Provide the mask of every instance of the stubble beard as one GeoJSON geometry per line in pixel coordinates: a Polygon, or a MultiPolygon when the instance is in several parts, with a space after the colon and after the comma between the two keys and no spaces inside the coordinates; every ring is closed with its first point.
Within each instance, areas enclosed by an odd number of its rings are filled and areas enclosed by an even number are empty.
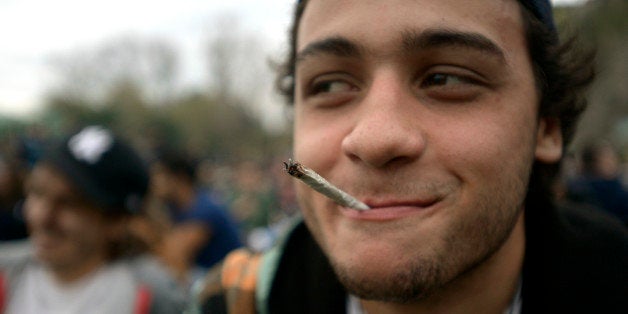
{"type": "Polygon", "coordinates": [[[413,256],[403,265],[390,270],[387,276],[375,278],[357,272],[350,266],[329,256],[333,268],[340,282],[344,285],[348,292],[363,299],[406,304],[425,300],[445,289],[453,282],[471,272],[498,251],[510,235],[522,211],[527,181],[528,171],[497,192],[482,196],[474,209],[464,208],[450,209],[464,211],[468,214],[455,221],[443,235],[442,243],[445,243],[439,250],[433,253],[422,252],[418,247],[416,252],[410,252],[413,256]]]}
{"type": "Polygon", "coordinates": [[[36,254],[38,259],[48,268],[57,273],[65,273],[72,272],[83,265],[87,259],[95,259],[102,255],[100,251],[100,246],[96,243],[92,241],[86,241],[85,237],[78,235],[65,232],[52,228],[47,228],[38,232],[41,236],[56,237],[63,245],[62,253],[57,251],[47,255],[36,254]]]}

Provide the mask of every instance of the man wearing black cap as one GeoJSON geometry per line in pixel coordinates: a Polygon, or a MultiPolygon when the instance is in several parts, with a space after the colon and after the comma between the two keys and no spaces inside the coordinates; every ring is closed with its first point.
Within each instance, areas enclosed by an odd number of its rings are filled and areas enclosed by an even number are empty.
{"type": "Polygon", "coordinates": [[[628,233],[616,220],[571,208],[561,212],[554,206],[549,192],[564,150],[573,135],[575,122],[584,108],[583,91],[593,78],[592,61],[560,41],[552,20],[550,0],[310,0],[297,3],[288,58],[281,80],[283,90],[294,105],[294,158],[371,208],[363,211],[340,206],[302,183],[295,183],[304,221],[295,226],[281,245],[260,257],[239,252],[227,257],[219,276],[226,298],[215,292],[212,278],[208,278],[204,304],[209,313],[226,300],[229,309],[272,313],[624,313],[628,307],[628,233]]]}
{"type": "Polygon", "coordinates": [[[175,284],[155,262],[145,258],[132,258],[130,250],[128,223],[133,214],[139,213],[148,183],[147,171],[140,157],[126,144],[102,127],[90,126],[73,135],[59,145],[52,147],[33,169],[26,186],[26,197],[23,208],[23,213],[29,228],[33,254],[6,261],[0,260],[0,313],[3,309],[8,313],[173,313],[180,312],[185,301],[175,284]]]}

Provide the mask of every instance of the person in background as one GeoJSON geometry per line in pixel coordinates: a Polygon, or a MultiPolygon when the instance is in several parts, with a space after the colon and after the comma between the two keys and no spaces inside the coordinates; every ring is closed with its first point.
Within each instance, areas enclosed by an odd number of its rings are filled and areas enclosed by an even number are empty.
{"type": "Polygon", "coordinates": [[[0,312],[11,314],[80,313],[180,313],[187,303],[185,294],[162,266],[149,256],[142,254],[143,248],[133,237],[128,228],[129,222],[142,211],[143,200],[148,186],[148,172],[145,164],[131,147],[110,131],[99,126],[88,126],[59,143],[52,145],[36,163],[27,180],[25,191],[26,197],[22,210],[29,230],[30,249],[20,254],[6,254],[0,247],[0,312]]]}
{"type": "Polygon", "coordinates": [[[620,159],[616,150],[610,143],[602,141],[600,142],[592,143],[585,146],[581,154],[581,174],[568,182],[567,196],[569,200],[593,205],[611,214],[618,218],[628,227],[628,192],[622,182],[622,176],[620,159]]]}
{"type": "Polygon", "coordinates": [[[586,105],[584,93],[594,76],[591,57],[557,36],[550,0],[301,0],[296,3],[287,62],[279,78],[282,90],[294,107],[293,158],[371,207],[364,211],[343,207],[299,181],[294,182],[303,220],[297,222],[279,245],[262,255],[240,250],[228,255],[220,268],[209,273],[200,296],[206,313],[355,313],[623,313],[628,309],[628,231],[618,222],[598,213],[555,206],[551,193],[563,152],[573,136],[576,120],[586,105]]]}
{"type": "Polygon", "coordinates": [[[181,282],[187,285],[193,284],[194,279],[218,262],[231,251],[242,246],[237,227],[225,206],[211,196],[209,191],[196,187],[196,164],[190,157],[172,150],[161,150],[151,166],[151,190],[155,197],[166,204],[170,212],[172,225],[163,237],[163,243],[159,254],[181,282]]]}
{"type": "Polygon", "coordinates": [[[21,171],[22,167],[18,166],[18,162],[13,161],[9,158],[3,158],[0,154],[0,241],[12,241],[25,239],[27,235],[26,223],[21,218],[16,211],[20,202],[23,198],[23,179],[24,175],[21,171]]]}

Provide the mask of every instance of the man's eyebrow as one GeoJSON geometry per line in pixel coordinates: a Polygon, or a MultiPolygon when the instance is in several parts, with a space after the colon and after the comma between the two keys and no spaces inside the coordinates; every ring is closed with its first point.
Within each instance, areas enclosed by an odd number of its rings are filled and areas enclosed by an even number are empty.
{"type": "Polygon", "coordinates": [[[319,54],[327,54],[342,57],[356,57],[362,55],[364,49],[358,45],[343,37],[338,36],[327,38],[317,41],[311,43],[296,54],[296,63],[301,62],[311,56],[319,54]]]}
{"type": "Polygon", "coordinates": [[[505,61],[505,55],[502,49],[490,39],[479,33],[467,32],[445,29],[430,29],[419,32],[409,31],[403,33],[402,38],[404,50],[407,52],[432,48],[459,46],[483,51],[494,55],[500,59],[505,61]]]}

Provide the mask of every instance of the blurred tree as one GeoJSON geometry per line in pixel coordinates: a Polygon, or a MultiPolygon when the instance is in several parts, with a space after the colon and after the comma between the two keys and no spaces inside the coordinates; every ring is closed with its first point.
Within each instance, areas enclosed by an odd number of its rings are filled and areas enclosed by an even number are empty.
{"type": "Polygon", "coordinates": [[[628,146],[628,134],[624,134],[626,129],[619,127],[620,123],[628,124],[628,62],[628,20],[625,15],[628,10],[628,1],[622,0],[597,0],[589,1],[580,7],[561,7],[556,10],[557,17],[561,25],[569,25],[567,33],[577,32],[584,42],[588,43],[597,50],[596,59],[598,74],[595,82],[589,94],[589,107],[580,121],[580,126],[573,143],[574,150],[578,150],[586,143],[596,139],[605,138],[610,140],[619,146],[628,146]]]}
{"type": "Polygon", "coordinates": [[[174,96],[178,65],[178,59],[175,49],[166,42],[154,39],[130,37],[124,37],[109,41],[101,46],[91,49],[78,50],[74,52],[53,57],[50,63],[57,74],[57,86],[53,86],[53,91],[61,91],[65,94],[97,104],[113,89],[118,88],[121,82],[131,83],[144,93],[143,97],[148,98],[151,103],[158,104],[166,103],[174,96]]]}
{"type": "Polygon", "coordinates": [[[108,114],[99,112],[89,102],[70,95],[58,94],[50,95],[47,101],[47,105],[42,113],[40,118],[43,124],[53,134],[66,134],[83,126],[89,124],[100,124],[107,125],[111,123],[111,118],[108,114]]]}
{"type": "Polygon", "coordinates": [[[2,143],[0,149],[4,148],[6,143],[8,146],[9,141],[16,137],[16,134],[22,133],[26,130],[27,123],[19,119],[15,118],[0,116],[0,143],[2,143]]]}
{"type": "Polygon", "coordinates": [[[174,106],[161,109],[162,117],[167,116],[178,128],[185,137],[181,139],[181,144],[189,151],[202,156],[210,156],[220,159],[237,158],[244,155],[251,154],[255,156],[260,154],[265,150],[266,134],[258,122],[243,111],[241,106],[224,105],[210,97],[200,94],[196,94],[183,99],[174,106]]]}
{"type": "MultiPolygon", "coordinates": [[[[59,57],[55,68],[62,82],[49,94],[48,105],[41,118],[59,135],[89,124],[102,124],[123,134],[146,153],[162,145],[179,147],[202,157],[210,156],[217,159],[226,160],[261,158],[272,155],[275,147],[287,147],[285,138],[267,134],[250,108],[259,82],[251,81],[250,88],[231,88],[230,82],[243,80],[230,78],[240,77],[242,73],[231,68],[234,53],[228,52],[232,48],[238,51],[246,46],[237,44],[241,39],[226,36],[219,39],[220,52],[214,61],[219,64],[214,73],[220,73],[222,85],[217,89],[211,89],[212,93],[191,92],[177,95],[174,91],[166,97],[151,97],[151,91],[157,86],[170,85],[176,69],[171,68],[170,53],[159,54],[170,49],[154,48],[164,46],[154,45],[149,47],[118,40],[91,51],[59,57]],[[156,73],[162,78],[153,78],[152,73],[156,73]]],[[[246,67],[252,71],[255,67],[246,67]]]]}
{"type": "Polygon", "coordinates": [[[276,108],[268,108],[272,106],[282,106],[281,102],[276,99],[271,98],[275,76],[274,70],[270,66],[271,54],[264,43],[264,36],[259,32],[248,32],[242,27],[238,18],[230,15],[226,15],[214,21],[214,25],[210,30],[207,42],[207,49],[206,54],[209,78],[209,89],[217,101],[230,106],[241,106],[246,113],[260,121],[266,129],[284,129],[267,124],[273,122],[268,115],[276,115],[276,108]]]}

